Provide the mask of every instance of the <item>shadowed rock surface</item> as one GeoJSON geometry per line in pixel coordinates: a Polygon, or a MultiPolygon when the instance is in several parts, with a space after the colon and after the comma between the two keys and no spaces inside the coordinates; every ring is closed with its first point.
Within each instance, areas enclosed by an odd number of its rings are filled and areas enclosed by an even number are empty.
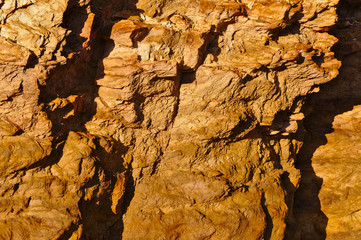
{"type": "Polygon", "coordinates": [[[304,124],[307,131],[303,146],[297,158],[297,166],[301,171],[301,183],[295,197],[295,214],[298,221],[298,231],[302,231],[302,239],[351,239],[360,239],[361,235],[360,220],[360,205],[361,201],[360,194],[360,129],[361,82],[360,75],[360,57],[361,1],[340,1],[338,8],[339,20],[331,33],[340,40],[334,47],[337,58],[342,61],[339,77],[322,86],[320,92],[311,97],[304,109],[307,114],[304,124]]]}
{"type": "Polygon", "coordinates": [[[358,14],[359,4],[349,1],[327,0],[122,0],[0,0],[0,142],[0,239],[275,239],[357,239],[360,233],[357,223],[360,210],[358,156],[360,111],[358,71],[358,14]]]}

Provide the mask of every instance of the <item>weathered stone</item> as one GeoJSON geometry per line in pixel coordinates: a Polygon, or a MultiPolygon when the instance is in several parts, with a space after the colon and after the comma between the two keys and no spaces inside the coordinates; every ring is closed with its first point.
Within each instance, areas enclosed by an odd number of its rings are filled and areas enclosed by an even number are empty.
{"type": "MultiPolygon", "coordinates": [[[[236,0],[185,0],[94,1],[84,0],[26,0],[0,1],[0,88],[0,239],[282,239],[291,236],[295,239],[307,236],[296,225],[308,226],[303,220],[310,216],[297,211],[300,202],[294,192],[303,187],[304,170],[296,168],[295,161],[302,161],[302,153],[296,158],[303,142],[304,98],[312,93],[324,91],[318,87],[337,77],[340,63],[334,56],[333,47],[338,40],[328,32],[337,21],[336,1],[312,0],[236,0]]],[[[357,178],[361,174],[356,170],[358,153],[354,150],[346,168],[338,159],[328,160],[341,152],[339,141],[347,142],[350,132],[358,132],[358,108],[335,119],[335,132],[327,136],[332,150],[327,145],[314,152],[314,168],[325,181],[320,197],[322,208],[330,218],[327,230],[331,238],[345,232],[359,232],[355,220],[348,217],[358,215],[357,178]],[[354,184],[340,186],[333,183],[346,173],[354,184]],[[343,170],[333,175],[326,172],[338,165],[343,170]],[[346,203],[348,215],[336,209],[346,203]]],[[[345,57],[346,68],[356,72],[358,61],[353,64],[345,57]]],[[[355,52],[356,45],[352,44],[344,52],[355,52]]]]}

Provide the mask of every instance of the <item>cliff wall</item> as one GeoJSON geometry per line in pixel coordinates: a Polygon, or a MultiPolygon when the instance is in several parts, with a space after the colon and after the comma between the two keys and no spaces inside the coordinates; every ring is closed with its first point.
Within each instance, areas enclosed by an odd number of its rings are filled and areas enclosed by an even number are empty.
{"type": "Polygon", "coordinates": [[[350,137],[358,141],[359,92],[358,67],[358,3],[334,0],[122,0],[0,0],[0,87],[0,239],[318,239],[357,236],[359,229],[356,225],[358,212],[358,150],[350,144],[350,137]],[[334,118],[334,132],[325,137],[334,118]],[[352,148],[347,155],[341,152],[346,148],[352,148]]]}
{"type": "Polygon", "coordinates": [[[337,59],[342,60],[339,77],[322,86],[320,92],[310,97],[308,103],[304,106],[304,110],[307,114],[304,124],[307,131],[302,149],[297,157],[298,164],[296,165],[301,171],[301,183],[295,199],[295,214],[298,220],[298,224],[306,239],[359,239],[361,235],[360,229],[360,187],[359,180],[360,176],[359,167],[360,152],[359,148],[360,140],[359,128],[360,124],[361,84],[359,64],[360,60],[360,22],[361,18],[360,1],[340,1],[337,12],[339,16],[338,22],[331,32],[339,40],[334,49],[337,59]]]}

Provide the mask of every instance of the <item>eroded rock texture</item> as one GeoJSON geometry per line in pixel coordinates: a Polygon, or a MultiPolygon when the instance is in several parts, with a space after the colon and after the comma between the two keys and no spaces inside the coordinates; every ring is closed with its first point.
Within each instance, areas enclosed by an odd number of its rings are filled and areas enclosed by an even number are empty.
{"type": "Polygon", "coordinates": [[[306,95],[320,90],[318,86],[335,78],[341,65],[331,49],[338,39],[328,32],[337,20],[336,8],[337,0],[149,0],[47,0],[2,0],[0,6],[1,19],[0,54],[1,63],[0,124],[0,217],[0,239],[284,239],[304,239],[304,231],[298,229],[302,218],[293,214],[294,195],[300,180],[300,172],[295,166],[295,158],[302,144],[302,133],[297,133],[304,116],[301,111],[306,95]]]}
{"type": "Polygon", "coordinates": [[[361,79],[360,64],[361,36],[360,32],[361,22],[361,3],[357,1],[344,1],[339,2],[338,8],[339,20],[332,32],[339,40],[334,49],[337,58],[342,61],[342,65],[339,76],[334,80],[322,86],[319,93],[311,97],[304,111],[308,113],[305,122],[306,134],[304,143],[297,160],[302,177],[299,189],[296,194],[295,205],[295,214],[298,221],[298,231],[304,239],[357,239],[361,239],[361,213],[360,208],[361,204],[360,183],[360,127],[361,117],[360,113],[361,99],[361,79]]]}

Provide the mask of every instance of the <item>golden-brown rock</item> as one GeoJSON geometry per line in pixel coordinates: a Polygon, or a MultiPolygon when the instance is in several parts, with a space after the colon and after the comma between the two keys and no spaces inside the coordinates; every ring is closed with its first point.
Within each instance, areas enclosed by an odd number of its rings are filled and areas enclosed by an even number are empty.
{"type": "Polygon", "coordinates": [[[339,76],[334,80],[320,88],[319,93],[311,97],[305,108],[306,116],[305,123],[306,135],[303,146],[297,158],[297,165],[301,171],[301,176],[300,186],[296,193],[294,210],[296,222],[293,233],[298,233],[297,239],[360,239],[359,208],[361,202],[359,191],[359,152],[360,98],[360,71],[358,67],[360,63],[360,34],[359,29],[360,3],[356,1],[340,1],[338,8],[339,20],[332,33],[340,40],[334,48],[337,56],[342,62],[339,76]]]}
{"type": "Polygon", "coordinates": [[[296,222],[293,215],[293,199],[301,175],[293,162],[303,140],[296,135],[303,119],[302,107],[305,96],[318,90],[318,86],[335,78],[340,66],[331,49],[338,40],[327,32],[337,22],[336,1],[287,0],[235,1],[194,0],[82,1],[53,0],[13,1],[9,0],[0,5],[1,20],[0,53],[0,83],[4,90],[0,94],[0,214],[0,238],[27,239],[282,239],[286,237],[287,224],[296,222]]]}

